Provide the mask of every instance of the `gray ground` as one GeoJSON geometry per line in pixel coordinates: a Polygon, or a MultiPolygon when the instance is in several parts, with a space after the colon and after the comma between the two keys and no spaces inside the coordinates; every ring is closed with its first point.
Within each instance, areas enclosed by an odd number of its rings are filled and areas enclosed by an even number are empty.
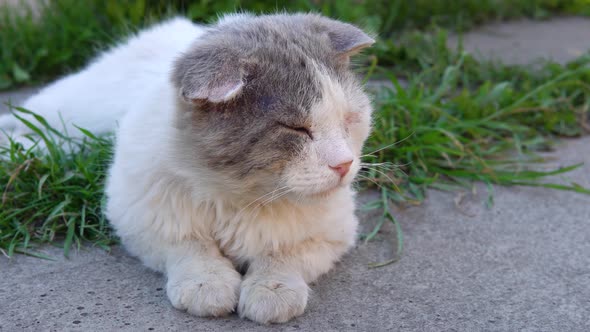
{"type": "MultiPolygon", "coordinates": [[[[553,19],[549,21],[535,21],[525,20],[487,25],[477,29],[464,36],[463,41],[465,50],[481,58],[492,60],[501,60],[506,63],[519,64],[527,64],[536,59],[549,59],[561,63],[565,63],[575,57],[580,56],[590,48],[590,20],[585,18],[569,17],[553,19]]],[[[461,39],[456,36],[449,39],[449,46],[456,47],[461,39]]]]}
{"type": "MultiPolygon", "coordinates": [[[[404,257],[395,264],[371,270],[366,264],[388,259],[393,251],[395,234],[390,227],[379,235],[377,241],[359,245],[331,272],[312,287],[313,293],[305,314],[289,323],[272,328],[278,330],[325,331],[350,330],[381,331],[388,330],[423,331],[589,331],[590,325],[590,197],[572,193],[533,188],[495,188],[495,207],[485,208],[485,188],[477,187],[477,193],[453,194],[431,191],[424,206],[394,211],[402,225],[405,242],[404,257]]],[[[179,330],[220,331],[237,329],[250,331],[269,329],[233,316],[222,319],[199,319],[173,309],[165,297],[163,277],[144,268],[138,261],[116,248],[109,254],[97,249],[81,250],[65,260],[56,249],[46,248],[58,261],[48,261],[20,256],[10,260],[0,258],[0,331],[28,330],[157,331],[179,330]]],[[[590,187],[590,137],[563,142],[555,154],[555,166],[584,162],[586,166],[570,174],[571,181],[590,187]]],[[[547,51],[580,47],[580,36],[565,34],[549,43],[548,48],[523,48],[520,55],[530,59],[554,53],[547,51]]],[[[543,31],[585,27],[584,36],[590,36],[589,23],[575,19],[542,23],[543,31]]],[[[521,44],[542,36],[527,23],[519,23],[519,34],[529,30],[530,35],[520,35],[521,44]]],[[[368,229],[375,220],[374,216],[363,215],[363,227],[368,229]]],[[[465,39],[477,47],[480,34],[476,32],[465,39]]],[[[486,52],[493,50],[494,40],[484,42],[486,52]]],[[[507,31],[502,24],[482,30],[507,31]]],[[[504,53],[504,41],[498,41],[498,54],[504,53]]],[[[366,192],[361,198],[368,200],[374,194],[366,192]]]]}
{"type": "Polygon", "coordinates": [[[35,87],[28,87],[22,88],[17,90],[5,92],[0,91],[0,114],[8,112],[11,106],[22,106],[22,103],[31,95],[37,92],[41,88],[35,87]]]}

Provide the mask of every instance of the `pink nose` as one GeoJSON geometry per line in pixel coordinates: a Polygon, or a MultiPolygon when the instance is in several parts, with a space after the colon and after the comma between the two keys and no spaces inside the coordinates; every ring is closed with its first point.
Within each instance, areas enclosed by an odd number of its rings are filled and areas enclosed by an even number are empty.
{"type": "Polygon", "coordinates": [[[349,172],[351,164],[352,164],[352,160],[350,161],[348,161],[335,166],[329,166],[330,168],[340,175],[340,177],[343,177],[349,172]]]}

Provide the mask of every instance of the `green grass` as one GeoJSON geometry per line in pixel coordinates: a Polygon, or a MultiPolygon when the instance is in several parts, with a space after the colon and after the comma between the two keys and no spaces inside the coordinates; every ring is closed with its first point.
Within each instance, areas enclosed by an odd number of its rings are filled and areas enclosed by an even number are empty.
{"type": "Polygon", "coordinates": [[[381,40],[379,47],[382,64],[397,63],[404,57],[405,48],[399,46],[398,41],[415,30],[437,27],[464,30],[484,22],[525,16],[537,18],[542,18],[562,13],[590,14],[590,3],[586,0],[461,0],[447,1],[425,0],[408,1],[404,0],[368,0],[360,2],[331,0],[293,0],[279,6],[276,1],[244,0],[240,1],[222,0],[203,0],[197,1],[131,0],[127,1],[113,0],[52,0],[46,7],[42,7],[38,19],[30,9],[23,5],[24,15],[15,15],[15,9],[0,6],[0,90],[33,83],[44,82],[63,74],[81,68],[97,51],[107,47],[139,28],[165,17],[181,13],[201,22],[213,21],[219,13],[246,10],[256,12],[273,12],[277,10],[320,12],[328,16],[359,24],[369,30],[378,33],[381,40]]]}
{"type": "MultiPolygon", "coordinates": [[[[443,188],[445,183],[460,184],[463,179],[476,180],[503,185],[524,184],[542,177],[544,173],[522,170],[524,165],[533,163],[540,159],[533,152],[546,149],[551,145],[551,136],[578,136],[582,134],[582,120],[588,112],[588,102],[590,71],[588,66],[576,66],[550,75],[532,90],[517,89],[518,82],[486,82],[472,90],[462,87],[459,78],[462,73],[462,59],[455,65],[447,67],[438,86],[423,85],[419,76],[414,78],[405,89],[392,77],[395,87],[377,99],[378,112],[374,133],[369,142],[369,147],[380,151],[373,155],[378,162],[387,162],[405,166],[408,176],[400,177],[410,184],[409,191],[420,200],[423,196],[422,188],[433,186],[443,188]],[[393,148],[380,150],[392,142],[400,142],[393,148]]],[[[590,192],[573,185],[569,189],[586,193],[590,192]]]]}
{"type": "MultiPolygon", "coordinates": [[[[469,189],[477,181],[485,183],[488,189],[487,206],[493,205],[493,185],[526,185],[590,194],[590,190],[575,183],[552,182],[548,180],[582,166],[578,164],[547,171],[539,171],[539,164],[545,161],[537,152],[550,150],[555,137],[577,137],[590,131],[590,55],[566,65],[549,64],[535,72],[528,72],[522,68],[478,63],[468,55],[448,55],[449,65],[431,63],[427,68],[412,77],[405,88],[401,86],[396,76],[387,71],[394,88],[382,91],[377,95],[374,131],[367,144],[366,166],[358,176],[366,186],[380,187],[381,198],[369,205],[380,210],[384,212],[372,233],[362,235],[366,241],[371,240],[386,221],[394,223],[397,239],[397,251],[391,260],[370,265],[375,267],[394,262],[400,257],[403,247],[403,237],[399,224],[388,208],[389,202],[420,204],[425,198],[426,189],[432,188],[451,191],[469,189]]],[[[440,53],[449,51],[443,48],[440,53]]]]}
{"type": "MultiPolygon", "coordinates": [[[[80,245],[84,240],[106,248],[115,241],[108,224],[101,211],[103,193],[103,183],[111,152],[111,140],[107,137],[95,137],[90,133],[82,140],[75,140],[64,136],[52,129],[46,134],[38,128],[49,128],[40,116],[37,123],[24,122],[42,136],[41,140],[48,148],[48,153],[35,154],[34,147],[25,151],[21,145],[11,141],[9,145],[0,147],[0,190],[2,194],[0,204],[0,251],[9,257],[16,253],[36,254],[29,247],[37,243],[57,241],[63,245],[66,257],[72,245],[80,245]],[[76,149],[76,153],[68,152],[76,149]]],[[[14,113],[29,112],[18,107],[14,113]]]]}
{"type": "Polygon", "coordinates": [[[445,190],[463,190],[472,186],[476,180],[485,183],[489,192],[487,204],[493,205],[493,185],[528,185],[590,194],[590,190],[575,183],[552,183],[548,178],[564,174],[583,165],[573,165],[548,171],[537,171],[545,160],[537,152],[551,150],[555,138],[578,137],[590,132],[590,53],[564,66],[549,62],[539,67],[508,66],[497,63],[478,62],[472,56],[446,48],[446,32],[441,30],[436,34],[410,34],[394,48],[385,48],[385,52],[396,53],[402,66],[373,68],[378,77],[390,79],[394,87],[380,92],[375,99],[376,110],[373,134],[367,144],[366,167],[358,176],[366,185],[380,188],[381,198],[369,206],[383,210],[383,215],[372,232],[362,235],[366,242],[374,237],[384,222],[391,221],[395,225],[398,247],[393,259],[370,266],[379,266],[396,261],[400,257],[403,247],[403,236],[397,220],[388,211],[389,202],[421,203],[425,196],[425,191],[430,188],[445,190]],[[405,86],[400,85],[399,76],[408,79],[405,86]]]}
{"type": "MultiPolygon", "coordinates": [[[[394,1],[386,9],[382,2],[370,1],[364,6],[325,1],[294,1],[289,9],[317,9],[328,15],[362,23],[380,32],[381,39],[368,55],[358,61],[375,78],[389,80],[394,87],[376,93],[374,132],[366,146],[365,166],[359,177],[359,187],[377,187],[381,193],[380,199],[367,205],[384,211],[375,229],[362,237],[366,241],[374,239],[383,223],[392,222],[397,230],[397,253],[389,263],[398,259],[403,248],[403,237],[400,227],[388,208],[391,203],[420,203],[427,189],[455,190],[472,186],[475,181],[486,183],[490,191],[488,203],[492,203],[493,185],[531,185],[590,194],[589,190],[574,183],[550,183],[548,176],[565,173],[579,165],[543,172],[536,165],[544,161],[537,153],[551,148],[553,140],[558,137],[578,137],[588,130],[590,82],[590,54],[564,66],[550,63],[532,68],[479,62],[470,56],[446,47],[446,31],[439,26],[461,29],[493,19],[524,16],[542,17],[551,12],[568,12],[585,13],[584,1],[483,1],[463,0],[444,6],[428,1],[394,1]]],[[[66,256],[71,248],[87,241],[105,248],[116,241],[101,212],[103,180],[110,155],[111,141],[88,133],[83,141],[64,138],[54,129],[42,138],[51,153],[39,155],[14,143],[0,150],[0,191],[2,195],[0,215],[0,250],[9,256],[18,253],[35,254],[34,247],[41,242],[63,245],[66,256]],[[80,152],[70,153],[55,142],[63,139],[69,144],[78,146],[80,152]]],[[[58,0],[52,3],[51,12],[36,21],[26,16],[20,18],[0,9],[0,89],[46,80],[81,66],[98,50],[113,43],[121,36],[163,15],[181,10],[200,20],[210,20],[216,12],[235,8],[234,2],[227,1],[162,4],[158,1],[129,1],[132,5],[123,7],[118,1],[87,1],[58,0]]],[[[257,11],[275,9],[275,3],[242,1],[239,6],[257,11]]],[[[39,133],[44,126],[42,122],[28,124],[39,133]]]]}

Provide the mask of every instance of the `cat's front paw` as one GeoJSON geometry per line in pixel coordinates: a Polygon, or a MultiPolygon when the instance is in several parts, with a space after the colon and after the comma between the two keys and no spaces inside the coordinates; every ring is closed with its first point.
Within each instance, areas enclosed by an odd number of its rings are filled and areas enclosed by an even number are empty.
{"type": "Polygon", "coordinates": [[[243,283],[238,306],[238,310],[240,317],[249,319],[256,322],[264,324],[285,322],[303,313],[307,303],[309,288],[303,279],[298,276],[250,276],[245,279],[243,283]]]}
{"type": "Polygon", "coordinates": [[[174,278],[169,278],[167,285],[167,294],[173,306],[178,309],[186,311],[194,315],[202,317],[211,316],[215,317],[227,315],[235,310],[238,299],[241,280],[240,274],[236,271],[229,270],[220,275],[216,274],[204,276],[197,276],[174,278]]]}

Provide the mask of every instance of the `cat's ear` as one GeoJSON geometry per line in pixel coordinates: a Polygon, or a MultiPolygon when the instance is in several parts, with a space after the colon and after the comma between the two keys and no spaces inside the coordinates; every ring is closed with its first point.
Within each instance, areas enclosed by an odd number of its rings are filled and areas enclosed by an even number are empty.
{"type": "Polygon", "coordinates": [[[346,59],[358,53],[365,48],[369,47],[376,42],[374,39],[357,27],[350,24],[333,20],[329,20],[326,25],[327,30],[331,45],[338,55],[346,59]]]}
{"type": "Polygon", "coordinates": [[[219,103],[226,102],[231,100],[240,94],[244,86],[244,69],[241,62],[237,57],[227,53],[220,54],[219,52],[211,53],[202,50],[202,52],[197,52],[179,59],[176,63],[173,76],[173,79],[179,89],[181,97],[187,102],[192,103],[208,102],[213,103],[219,103]]]}
{"type": "Polygon", "coordinates": [[[213,103],[227,102],[237,96],[241,91],[244,85],[241,77],[237,76],[225,77],[221,77],[212,81],[208,84],[197,85],[193,86],[189,85],[185,85],[181,90],[182,97],[187,101],[192,102],[207,101],[213,103]]]}

